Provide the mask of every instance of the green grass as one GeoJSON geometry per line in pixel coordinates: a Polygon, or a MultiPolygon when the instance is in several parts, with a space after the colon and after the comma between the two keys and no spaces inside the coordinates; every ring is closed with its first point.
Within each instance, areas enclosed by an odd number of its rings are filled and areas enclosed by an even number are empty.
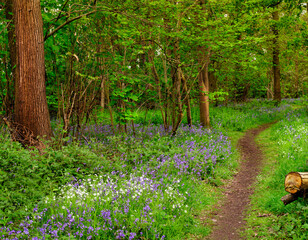
{"type": "Polygon", "coordinates": [[[260,134],[258,141],[262,147],[265,154],[265,162],[263,170],[257,180],[256,189],[252,199],[252,207],[247,211],[248,217],[247,216],[248,225],[244,235],[249,239],[308,239],[308,200],[300,199],[286,206],[285,207],[280,198],[288,193],[284,189],[284,179],[286,174],[293,171],[308,172],[308,120],[307,111],[302,108],[296,108],[292,113],[269,129],[260,134]]]}

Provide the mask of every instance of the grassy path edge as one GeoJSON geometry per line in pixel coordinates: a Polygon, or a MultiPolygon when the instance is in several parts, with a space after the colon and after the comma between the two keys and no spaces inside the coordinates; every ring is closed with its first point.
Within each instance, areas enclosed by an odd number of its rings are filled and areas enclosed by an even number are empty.
{"type": "MultiPolygon", "coordinates": [[[[276,125],[273,126],[261,133],[255,140],[261,149],[264,155],[264,159],[261,171],[253,187],[254,191],[253,195],[251,195],[251,201],[249,209],[246,212],[246,226],[241,235],[246,239],[296,239],[303,240],[308,238],[308,225],[305,223],[303,227],[298,215],[301,215],[305,204],[303,198],[285,207],[280,200],[282,196],[287,194],[284,190],[284,178],[279,179],[275,179],[275,172],[281,162],[279,162],[279,155],[282,150],[275,140],[274,141],[271,137],[272,128],[276,125]],[[276,190],[273,185],[274,181],[276,184],[276,190]]],[[[308,213],[308,209],[306,206],[306,210],[308,213]]]]}
{"type": "Polygon", "coordinates": [[[207,237],[211,233],[214,226],[216,222],[213,222],[214,216],[219,209],[220,205],[224,200],[224,192],[227,190],[222,186],[226,186],[234,177],[237,173],[239,169],[240,163],[240,153],[238,150],[237,146],[239,139],[245,135],[245,132],[233,131],[228,133],[232,148],[234,152],[233,158],[230,160],[229,165],[220,165],[215,168],[215,178],[206,180],[200,185],[203,189],[203,200],[201,205],[197,207],[195,214],[196,222],[195,229],[184,239],[190,240],[203,239],[207,237]]]}

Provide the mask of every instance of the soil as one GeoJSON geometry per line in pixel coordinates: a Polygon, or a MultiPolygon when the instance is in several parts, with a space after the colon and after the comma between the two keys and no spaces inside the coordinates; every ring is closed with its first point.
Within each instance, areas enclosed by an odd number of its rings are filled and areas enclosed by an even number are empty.
{"type": "Polygon", "coordinates": [[[222,204],[212,218],[214,225],[213,232],[208,238],[212,240],[236,240],[243,239],[238,232],[245,226],[244,214],[250,202],[249,196],[253,193],[252,185],[255,181],[256,177],[260,170],[263,157],[262,156],[262,152],[255,142],[255,137],[262,131],[269,127],[271,124],[266,124],[254,129],[249,130],[238,142],[238,147],[241,153],[241,160],[239,172],[234,177],[230,184],[225,187],[225,196],[222,204]]]}

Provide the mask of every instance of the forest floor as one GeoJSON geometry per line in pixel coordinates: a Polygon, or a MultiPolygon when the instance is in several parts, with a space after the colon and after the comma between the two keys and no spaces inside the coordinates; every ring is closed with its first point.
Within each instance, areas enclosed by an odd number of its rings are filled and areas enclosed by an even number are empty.
{"type": "Polygon", "coordinates": [[[253,193],[252,185],[255,181],[258,174],[261,169],[263,158],[262,152],[255,141],[256,136],[261,132],[270,127],[271,124],[266,124],[254,129],[248,130],[238,143],[238,148],[241,153],[241,158],[240,167],[237,174],[234,176],[233,180],[225,186],[224,196],[216,210],[212,213],[213,231],[208,239],[215,240],[237,240],[242,239],[239,231],[245,227],[244,214],[250,202],[249,196],[253,193]]]}

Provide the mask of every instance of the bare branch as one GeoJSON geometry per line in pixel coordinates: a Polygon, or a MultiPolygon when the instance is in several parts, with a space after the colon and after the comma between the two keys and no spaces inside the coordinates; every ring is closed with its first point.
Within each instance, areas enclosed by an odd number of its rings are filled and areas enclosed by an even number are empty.
{"type": "Polygon", "coordinates": [[[61,18],[61,14],[63,10],[67,4],[69,0],[66,0],[66,1],[63,5],[58,16],[59,17],[57,17],[55,22],[56,22],[61,18]]]}
{"type": "Polygon", "coordinates": [[[1,35],[2,33],[3,32],[8,28],[12,21],[10,21],[6,24],[8,25],[4,27],[0,32],[1,35]]]}
{"type": "Polygon", "coordinates": [[[70,23],[79,19],[90,15],[96,12],[97,12],[97,10],[93,10],[95,11],[92,11],[82,15],[69,19],[65,22],[59,26],[54,30],[50,33],[45,36],[44,41],[45,41],[50,37],[54,35],[56,33],[62,28],[70,23]]]}

